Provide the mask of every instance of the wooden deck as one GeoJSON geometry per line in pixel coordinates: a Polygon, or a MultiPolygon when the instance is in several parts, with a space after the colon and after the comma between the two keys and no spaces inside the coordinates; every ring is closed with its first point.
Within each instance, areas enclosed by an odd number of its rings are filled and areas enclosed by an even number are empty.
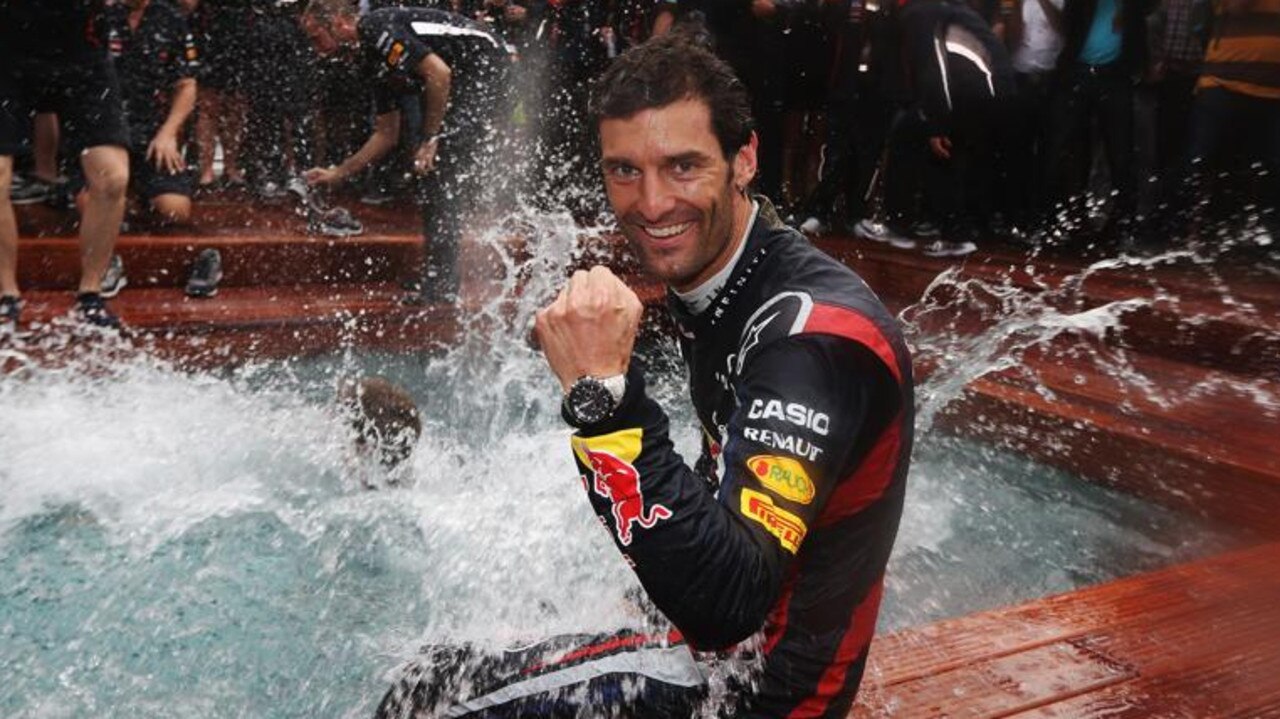
{"type": "Polygon", "coordinates": [[[1026,604],[909,629],[874,640],[864,689],[852,717],[966,718],[1041,717],[1134,719],[1280,716],[1280,577],[1280,544],[1273,543],[1026,604]]]}
{"type": "MultiPolygon", "coordinates": [[[[1280,408],[1257,399],[1280,396],[1280,286],[1245,265],[1227,267],[1218,282],[1205,283],[1194,268],[1152,267],[1141,271],[1095,268],[1082,278],[1085,263],[1067,255],[1030,262],[1015,248],[993,247],[965,261],[959,276],[1039,292],[1074,313],[1139,297],[1150,303],[1125,314],[1120,328],[1100,339],[1069,334],[1023,354],[1021,371],[996,372],[969,379],[961,396],[938,417],[938,428],[1008,447],[1150,499],[1237,525],[1259,544],[1251,549],[1034,602],[907,630],[875,640],[870,671],[854,717],[1280,717],[1280,521],[1280,408]],[[1126,370],[1152,381],[1159,393],[1139,392],[1102,358],[1113,346],[1124,346],[1126,370]]],[[[405,306],[401,285],[419,266],[423,250],[414,209],[351,207],[369,228],[366,236],[339,240],[309,237],[287,209],[213,202],[198,204],[199,233],[125,235],[119,244],[131,285],[112,303],[143,347],[197,368],[260,357],[328,351],[347,346],[408,350],[436,348],[457,334],[457,308],[405,306]],[[180,291],[191,259],[205,246],[222,251],[226,275],[217,299],[187,300],[180,291]]],[[[37,324],[33,342],[69,307],[78,251],[63,218],[42,208],[21,208],[20,277],[28,290],[25,322],[37,324]]],[[[856,269],[892,308],[915,303],[938,274],[956,264],[847,238],[824,238],[818,245],[856,269]]],[[[991,322],[979,313],[958,305],[946,320],[962,333],[984,333],[991,322]]],[[[651,307],[661,303],[662,289],[621,259],[617,264],[651,307]]],[[[605,239],[587,256],[619,258],[618,243],[605,239]]],[[[926,363],[916,369],[922,379],[938,369],[926,363]]]]}

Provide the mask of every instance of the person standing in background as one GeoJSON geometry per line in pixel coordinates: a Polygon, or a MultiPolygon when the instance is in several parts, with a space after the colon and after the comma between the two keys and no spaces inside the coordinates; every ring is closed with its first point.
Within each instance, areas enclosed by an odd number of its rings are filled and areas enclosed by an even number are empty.
{"type": "Polygon", "coordinates": [[[17,280],[18,230],[9,192],[12,183],[14,156],[25,146],[36,109],[55,112],[70,135],[86,179],[88,191],[80,223],[81,273],[76,298],[76,314],[82,322],[98,326],[119,327],[119,320],[101,297],[102,278],[107,269],[123,218],[129,177],[128,151],[129,135],[121,102],[121,91],[101,33],[103,3],[92,0],[0,0],[0,326],[16,327],[21,313],[20,291],[17,280]]]}

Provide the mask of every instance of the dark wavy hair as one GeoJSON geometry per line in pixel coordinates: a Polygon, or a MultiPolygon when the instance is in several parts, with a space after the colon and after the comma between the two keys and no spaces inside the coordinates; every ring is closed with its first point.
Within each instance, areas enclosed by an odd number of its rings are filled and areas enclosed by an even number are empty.
{"type": "Polygon", "coordinates": [[[680,24],[669,32],[630,49],[616,59],[594,85],[589,113],[597,128],[602,120],[626,118],[644,110],[662,107],[687,98],[702,99],[709,106],[713,130],[727,160],[748,142],[755,127],[748,90],[729,66],[709,49],[704,41],[706,34],[695,25],[680,24]]]}

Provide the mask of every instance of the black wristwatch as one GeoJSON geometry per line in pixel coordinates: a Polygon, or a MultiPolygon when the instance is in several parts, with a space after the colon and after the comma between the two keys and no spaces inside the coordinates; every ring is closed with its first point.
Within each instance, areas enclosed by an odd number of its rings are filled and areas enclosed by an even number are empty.
{"type": "Polygon", "coordinates": [[[563,398],[562,413],[567,422],[575,427],[580,428],[596,424],[609,418],[622,402],[626,387],[626,377],[622,374],[601,378],[588,375],[577,379],[563,398]]]}

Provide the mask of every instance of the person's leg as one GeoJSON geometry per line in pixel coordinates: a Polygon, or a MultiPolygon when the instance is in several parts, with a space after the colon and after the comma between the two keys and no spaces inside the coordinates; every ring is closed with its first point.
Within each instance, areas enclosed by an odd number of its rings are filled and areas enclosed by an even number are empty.
{"type": "Polygon", "coordinates": [[[626,630],[612,634],[558,636],[522,649],[502,652],[484,652],[470,645],[429,647],[404,669],[375,712],[376,719],[405,719],[423,716],[449,716],[470,719],[518,719],[525,716],[546,719],[569,719],[585,714],[616,717],[692,717],[706,696],[706,670],[675,633],[644,634],[626,630]]]}
{"type": "MultiPolygon", "coordinates": [[[[847,179],[853,172],[852,166],[856,158],[852,146],[854,136],[853,125],[853,101],[847,94],[833,94],[827,105],[828,122],[825,142],[821,149],[821,160],[817,185],[804,201],[802,215],[819,219],[825,223],[834,219],[836,201],[841,192],[847,190],[849,185],[847,179]]],[[[848,204],[854,206],[854,198],[848,197],[848,204]]]]}
{"type": "Polygon", "coordinates": [[[1098,101],[1099,123],[1111,177],[1111,184],[1116,196],[1111,220],[1124,222],[1130,219],[1136,208],[1136,173],[1134,143],[1134,91],[1126,73],[1118,72],[1100,80],[1098,101]]]}
{"type": "Polygon", "coordinates": [[[1211,169],[1218,164],[1225,135],[1234,118],[1230,91],[1216,87],[1207,87],[1197,91],[1191,113],[1187,144],[1175,185],[1168,194],[1170,207],[1167,213],[1168,234],[1180,234],[1195,225],[1198,216],[1202,214],[1212,174],[1211,169]]]}
{"type": "Polygon", "coordinates": [[[927,139],[921,130],[918,116],[911,110],[900,110],[891,127],[888,140],[889,146],[887,157],[883,170],[884,202],[883,215],[886,223],[905,230],[901,225],[907,222],[914,213],[915,200],[922,178],[927,139]]]}
{"type": "Polygon", "coordinates": [[[1280,100],[1272,99],[1256,99],[1257,110],[1262,117],[1261,127],[1265,128],[1264,145],[1259,153],[1262,160],[1265,177],[1259,181],[1263,195],[1259,204],[1267,211],[1265,216],[1273,232],[1280,227],[1280,100]]]}
{"type": "Polygon", "coordinates": [[[1049,191],[1048,201],[1051,206],[1069,202],[1083,190],[1079,169],[1081,165],[1087,165],[1087,156],[1090,150],[1086,141],[1089,105],[1084,87],[1079,78],[1072,76],[1054,90],[1046,150],[1046,172],[1049,191]]]}
{"type": "Polygon", "coordinates": [[[199,185],[204,186],[215,181],[214,168],[215,148],[217,140],[217,134],[222,106],[220,102],[220,92],[214,88],[198,86],[198,110],[196,120],[196,137],[198,148],[198,159],[200,170],[199,185]]]}
{"type": "Polygon", "coordinates": [[[34,161],[33,174],[37,179],[49,183],[55,182],[59,176],[58,165],[58,151],[60,139],[59,118],[54,112],[41,112],[36,115],[34,122],[34,161]]]}
{"type": "Polygon", "coordinates": [[[87,195],[80,227],[82,273],[78,292],[98,292],[101,287],[101,279],[109,264],[124,213],[129,174],[128,153],[122,146],[100,145],[86,149],[81,156],[81,163],[87,185],[87,195]]]}
{"type": "Polygon", "coordinates": [[[176,193],[166,193],[151,198],[150,203],[151,208],[165,225],[184,225],[189,223],[191,214],[192,202],[190,197],[176,193]]]}
{"type": "Polygon", "coordinates": [[[247,96],[243,92],[235,91],[225,91],[221,96],[221,116],[219,120],[219,137],[223,148],[224,178],[231,183],[244,183],[244,175],[240,162],[247,120],[248,108],[247,96]]]}
{"type": "Polygon", "coordinates": [[[18,296],[20,292],[16,275],[18,244],[18,233],[15,214],[9,198],[13,174],[13,155],[0,155],[0,296],[18,296]]]}

